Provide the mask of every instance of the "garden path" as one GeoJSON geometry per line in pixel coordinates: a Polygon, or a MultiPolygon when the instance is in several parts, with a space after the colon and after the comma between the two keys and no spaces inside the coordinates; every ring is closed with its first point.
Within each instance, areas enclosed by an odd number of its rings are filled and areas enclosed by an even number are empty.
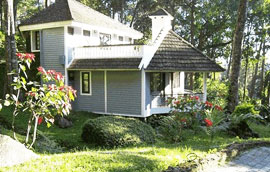
{"type": "Polygon", "coordinates": [[[223,166],[214,168],[207,172],[270,172],[270,147],[259,147],[261,148],[256,148],[245,152],[243,153],[235,159],[227,164],[223,166]]]}

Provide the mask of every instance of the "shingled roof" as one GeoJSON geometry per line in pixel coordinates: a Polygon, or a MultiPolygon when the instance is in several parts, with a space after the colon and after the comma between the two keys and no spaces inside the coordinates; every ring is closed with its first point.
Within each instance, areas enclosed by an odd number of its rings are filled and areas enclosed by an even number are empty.
{"type": "Polygon", "coordinates": [[[39,24],[54,22],[65,21],[74,21],[87,24],[92,24],[90,25],[108,28],[122,31],[133,34],[142,36],[142,33],[139,32],[117,21],[116,21],[109,17],[99,12],[94,10],[91,8],[80,3],[75,0],[58,0],[57,2],[53,4],[29,18],[21,22],[20,26],[39,24]]]}
{"type": "Polygon", "coordinates": [[[171,14],[169,14],[166,10],[162,9],[160,9],[149,15],[150,16],[171,16],[171,14]]]}
{"type": "Polygon", "coordinates": [[[174,32],[171,29],[166,36],[150,62],[146,70],[173,71],[194,71],[217,72],[221,72],[225,70],[214,61],[209,58],[201,52],[174,32]]]}
{"type": "Polygon", "coordinates": [[[106,58],[102,59],[75,59],[72,63],[68,69],[109,69],[136,69],[138,70],[139,65],[142,59],[140,58],[106,58]]]}

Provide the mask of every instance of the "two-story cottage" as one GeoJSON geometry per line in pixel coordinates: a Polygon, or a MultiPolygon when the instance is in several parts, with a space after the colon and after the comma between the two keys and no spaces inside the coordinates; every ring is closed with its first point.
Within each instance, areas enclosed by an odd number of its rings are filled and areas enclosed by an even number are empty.
{"type": "Polygon", "coordinates": [[[76,100],[73,104],[73,109],[78,110],[89,111],[102,114],[110,114],[141,117],[146,117],[153,114],[168,113],[170,109],[165,102],[168,97],[175,96],[182,94],[190,94],[185,89],[184,76],[184,72],[203,72],[204,76],[204,84],[202,100],[205,101],[207,93],[206,84],[206,72],[220,72],[225,70],[193,46],[172,31],[171,22],[173,18],[169,13],[162,9],[149,16],[152,20],[152,39],[148,45],[135,45],[134,40],[142,38],[143,34],[74,0],[57,0],[55,3],[20,24],[19,28],[23,35],[30,35],[31,51],[40,53],[40,64],[46,69],[53,69],[62,73],[65,77],[66,84],[73,86],[78,92],[78,96],[76,100]]]}

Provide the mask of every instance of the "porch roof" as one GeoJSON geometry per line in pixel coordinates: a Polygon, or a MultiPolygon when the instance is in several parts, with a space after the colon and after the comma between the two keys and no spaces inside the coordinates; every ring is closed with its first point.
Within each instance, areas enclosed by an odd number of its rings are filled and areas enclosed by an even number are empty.
{"type": "Polygon", "coordinates": [[[159,47],[154,56],[145,70],[158,70],[171,71],[175,70],[180,71],[193,71],[200,72],[198,71],[213,72],[221,72],[225,70],[213,60],[212,60],[205,55],[199,50],[179,36],[174,31],[170,30],[159,47]]]}
{"type": "Polygon", "coordinates": [[[138,69],[136,70],[140,69],[138,67],[141,61],[141,58],[105,58],[101,59],[74,59],[72,63],[68,69],[138,69]]]}

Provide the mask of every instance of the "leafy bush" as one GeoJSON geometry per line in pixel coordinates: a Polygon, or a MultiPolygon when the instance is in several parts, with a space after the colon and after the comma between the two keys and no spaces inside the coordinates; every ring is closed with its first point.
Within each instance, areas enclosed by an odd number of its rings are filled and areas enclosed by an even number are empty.
{"type": "Polygon", "coordinates": [[[176,120],[174,116],[169,116],[162,118],[160,121],[160,125],[158,129],[159,136],[164,140],[170,142],[174,143],[182,140],[182,136],[183,122],[179,120],[176,120]]]}
{"type": "Polygon", "coordinates": [[[113,116],[104,116],[95,119],[91,119],[84,124],[82,133],[81,137],[85,142],[102,146],[110,147],[121,146],[132,145],[144,143],[155,143],[155,133],[152,127],[142,122],[137,119],[132,118],[128,118],[113,116]]]}
{"type": "Polygon", "coordinates": [[[252,113],[250,114],[257,114],[260,112],[255,111],[255,109],[254,105],[253,105],[249,103],[244,103],[242,104],[241,104],[237,106],[236,107],[233,113],[233,114],[237,115],[246,114],[252,113]]]}

